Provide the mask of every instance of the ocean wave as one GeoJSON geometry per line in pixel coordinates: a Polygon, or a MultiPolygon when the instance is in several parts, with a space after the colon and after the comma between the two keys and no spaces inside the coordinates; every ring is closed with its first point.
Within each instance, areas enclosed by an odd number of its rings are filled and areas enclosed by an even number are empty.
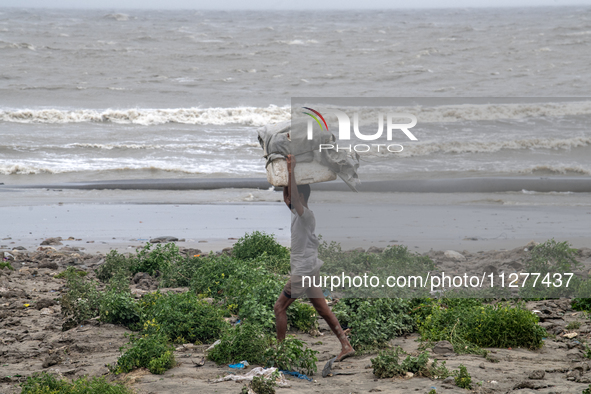
{"type": "Polygon", "coordinates": [[[57,167],[42,167],[31,165],[25,165],[21,164],[13,165],[4,165],[0,164],[0,175],[23,175],[46,174],[58,174],[78,172],[116,171],[136,171],[147,170],[152,171],[157,170],[169,172],[174,172],[190,174],[200,174],[204,172],[196,169],[187,169],[177,166],[162,166],[158,165],[148,166],[116,166],[109,168],[87,168],[57,167]]]}
{"type": "MultiPolygon", "coordinates": [[[[0,121],[23,123],[60,123],[105,122],[124,124],[155,125],[169,123],[212,125],[238,124],[252,126],[261,126],[291,119],[291,112],[288,106],[281,107],[270,105],[266,107],[198,108],[158,109],[107,109],[102,111],[87,109],[70,110],[52,109],[8,109],[0,110],[0,121]]],[[[378,113],[391,112],[414,114],[420,123],[509,120],[517,120],[531,118],[548,118],[591,114],[591,101],[555,103],[495,104],[475,104],[447,105],[427,107],[421,106],[408,106],[380,108],[352,107],[347,109],[347,113],[359,112],[360,124],[368,124],[377,123],[378,113]]],[[[321,112],[330,112],[330,106],[316,108],[321,112]]],[[[328,122],[334,121],[333,116],[325,113],[328,122]]]]}
{"type": "Polygon", "coordinates": [[[155,125],[169,123],[212,125],[238,124],[250,126],[262,126],[269,123],[274,123],[290,119],[290,108],[271,105],[267,107],[204,108],[154,109],[129,109],[117,110],[111,109],[100,111],[87,109],[73,110],[46,109],[0,110],[0,121],[22,123],[70,123],[93,122],[107,122],[123,124],[155,125]]]}
{"type": "Polygon", "coordinates": [[[404,157],[425,156],[438,153],[447,153],[451,154],[468,153],[492,153],[504,150],[543,149],[562,149],[567,150],[577,147],[582,147],[591,145],[591,137],[573,137],[575,138],[561,139],[537,138],[516,140],[500,141],[461,141],[439,142],[430,142],[415,144],[403,144],[404,150],[397,155],[404,157]]]}
{"type": "MultiPolygon", "coordinates": [[[[471,121],[519,120],[531,118],[543,119],[566,116],[591,115],[591,101],[579,101],[577,102],[529,103],[515,104],[462,104],[456,105],[422,106],[374,107],[351,106],[347,108],[333,107],[347,112],[352,122],[354,112],[358,112],[360,125],[377,124],[378,114],[390,112],[397,113],[408,113],[416,116],[419,124],[424,123],[454,122],[471,121]]],[[[304,104],[301,106],[310,106],[324,114],[329,122],[335,121],[336,117],[328,114],[332,106],[309,105],[304,104]]]]}
{"type": "Polygon", "coordinates": [[[591,169],[580,166],[558,165],[538,165],[520,169],[515,169],[509,172],[525,174],[535,174],[539,173],[560,174],[567,174],[571,173],[587,175],[591,175],[591,169]]]}
{"type": "MultiPolygon", "coordinates": [[[[396,157],[400,157],[404,158],[426,156],[437,154],[487,153],[494,153],[503,150],[547,149],[554,150],[570,150],[571,148],[591,146],[591,137],[574,137],[564,139],[536,138],[516,140],[498,141],[454,141],[442,142],[428,141],[411,144],[401,143],[404,149],[400,152],[396,153],[396,157]]],[[[361,151],[359,156],[366,157],[381,157],[392,155],[384,146],[380,148],[380,152],[377,152],[377,147],[367,144],[372,148],[366,153],[361,151]]]]}
{"type": "Polygon", "coordinates": [[[34,51],[36,48],[32,44],[26,43],[16,43],[8,42],[0,40],[0,49],[10,48],[11,49],[29,49],[34,51]]]}
{"type": "Polygon", "coordinates": [[[111,14],[108,14],[103,17],[106,19],[112,19],[118,21],[128,21],[129,19],[129,15],[121,13],[115,13],[111,14]]]}

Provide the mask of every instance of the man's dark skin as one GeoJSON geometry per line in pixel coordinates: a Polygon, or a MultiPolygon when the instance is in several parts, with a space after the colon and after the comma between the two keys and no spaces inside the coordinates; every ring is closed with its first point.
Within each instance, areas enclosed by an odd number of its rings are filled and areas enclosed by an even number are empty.
{"type": "MultiPolygon", "coordinates": [[[[308,293],[309,300],[318,313],[327,323],[340,342],[342,347],[341,351],[335,361],[340,361],[346,357],[355,353],[346,336],[343,331],[339,322],[326,303],[322,290],[318,287],[311,287],[308,293]]],[[[304,207],[308,208],[307,203],[303,194],[298,192],[297,186],[293,187],[293,185],[297,185],[294,172],[296,161],[292,154],[287,157],[288,177],[288,186],[283,189],[284,200],[289,208],[293,207],[298,215],[303,215],[304,211],[304,207]]],[[[284,341],[287,329],[287,309],[296,299],[288,297],[282,292],[274,307],[276,322],[277,341],[284,341]]]]}

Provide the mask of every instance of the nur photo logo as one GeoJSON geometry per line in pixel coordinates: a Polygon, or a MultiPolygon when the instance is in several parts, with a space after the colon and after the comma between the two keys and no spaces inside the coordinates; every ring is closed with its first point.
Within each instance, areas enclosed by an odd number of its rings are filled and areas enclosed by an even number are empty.
{"type": "MultiPolygon", "coordinates": [[[[386,141],[392,141],[393,137],[395,131],[401,131],[409,140],[414,141],[418,140],[415,136],[409,129],[413,128],[417,123],[417,119],[415,115],[407,113],[390,113],[378,112],[378,119],[377,131],[372,134],[365,134],[361,132],[359,125],[359,112],[353,112],[353,138],[360,141],[377,141],[382,138],[384,131],[384,123],[386,123],[386,141]],[[411,120],[407,123],[398,123],[402,120],[411,120]]],[[[359,153],[368,152],[374,148],[378,153],[382,149],[394,153],[400,152],[404,149],[402,145],[398,144],[375,143],[369,144],[365,143],[355,144],[321,143],[319,146],[319,151],[325,150],[346,151],[354,151],[359,153]]],[[[351,121],[348,114],[340,110],[331,109],[323,111],[325,115],[335,117],[337,121],[338,125],[337,141],[351,141],[352,137],[351,132],[351,121]]],[[[324,116],[318,111],[309,107],[302,107],[305,111],[301,112],[309,117],[307,125],[307,139],[313,141],[315,124],[317,124],[320,132],[329,132],[329,125],[324,116]]]]}

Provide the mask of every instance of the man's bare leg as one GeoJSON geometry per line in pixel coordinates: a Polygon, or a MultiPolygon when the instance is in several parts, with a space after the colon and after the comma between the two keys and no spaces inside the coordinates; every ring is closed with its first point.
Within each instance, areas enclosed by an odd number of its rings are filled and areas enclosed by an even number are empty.
{"type": "Polygon", "coordinates": [[[286,296],[282,291],[274,307],[274,311],[276,320],[276,330],[278,343],[284,340],[286,336],[287,326],[287,314],[286,312],[288,308],[295,300],[295,298],[291,298],[286,296]]]}
{"type": "Polygon", "coordinates": [[[344,333],[338,320],[327,304],[320,288],[311,288],[308,293],[310,301],[319,314],[327,323],[340,342],[342,348],[340,353],[337,357],[335,361],[340,361],[345,358],[354,354],[355,352],[345,334],[344,333]]]}

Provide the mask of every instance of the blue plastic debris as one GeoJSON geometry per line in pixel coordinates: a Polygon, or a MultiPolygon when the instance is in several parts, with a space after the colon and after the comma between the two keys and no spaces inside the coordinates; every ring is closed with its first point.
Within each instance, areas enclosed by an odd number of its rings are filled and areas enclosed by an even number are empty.
{"type": "Polygon", "coordinates": [[[303,379],[310,381],[312,381],[312,379],[308,377],[304,374],[298,373],[300,372],[290,371],[286,371],[282,370],[281,372],[284,374],[293,376],[298,378],[303,379]]]}
{"type": "Polygon", "coordinates": [[[243,369],[250,364],[245,360],[239,363],[235,364],[230,364],[229,367],[235,369],[243,369]]]}

